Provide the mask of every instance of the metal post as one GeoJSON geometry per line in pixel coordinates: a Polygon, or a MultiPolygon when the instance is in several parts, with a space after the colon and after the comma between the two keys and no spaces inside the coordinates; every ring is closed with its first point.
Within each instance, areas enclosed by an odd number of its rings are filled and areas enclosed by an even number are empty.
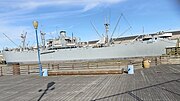
{"type": "Polygon", "coordinates": [[[1,75],[0,76],[3,76],[2,66],[1,68],[0,66],[1,70],[1,75]]]}
{"type": "Polygon", "coordinates": [[[30,68],[28,64],[28,74],[30,74],[30,68]]]}
{"type": "Polygon", "coordinates": [[[39,44],[38,40],[37,29],[35,29],[36,35],[37,46],[38,52],[38,59],[39,71],[40,76],[42,76],[42,67],[40,59],[40,53],[39,44]]]}

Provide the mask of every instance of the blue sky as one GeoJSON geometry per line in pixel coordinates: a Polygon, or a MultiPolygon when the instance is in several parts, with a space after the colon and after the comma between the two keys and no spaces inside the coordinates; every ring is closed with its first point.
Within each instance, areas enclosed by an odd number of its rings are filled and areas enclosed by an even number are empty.
{"type": "Polygon", "coordinates": [[[142,34],[144,26],[144,32],[148,34],[149,33],[153,33],[164,30],[164,31],[173,30],[180,30],[180,3],[176,0],[1,0],[0,3],[0,37],[1,37],[0,44],[0,49],[7,47],[17,47],[13,43],[6,38],[2,33],[4,33],[12,39],[15,43],[19,45],[21,44],[20,35],[23,33],[27,32],[27,38],[26,42],[30,45],[36,45],[34,29],[32,25],[32,20],[37,20],[39,23],[38,31],[46,32],[46,39],[51,38],[58,37],[58,32],[65,29],[70,37],[73,32],[74,36],[80,37],[82,41],[95,40],[100,38],[96,33],[91,24],[91,21],[95,25],[100,34],[104,34],[104,26],[105,18],[108,17],[110,18],[110,33],[112,33],[118,19],[123,12],[125,19],[122,18],[119,23],[113,37],[119,36],[126,30],[131,26],[133,27],[121,36],[125,36],[142,34]]]}

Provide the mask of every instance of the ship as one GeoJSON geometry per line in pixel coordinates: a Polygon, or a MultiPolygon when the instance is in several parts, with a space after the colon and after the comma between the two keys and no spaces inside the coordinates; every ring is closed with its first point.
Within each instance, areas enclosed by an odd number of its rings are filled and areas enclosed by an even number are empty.
{"type": "MultiPolygon", "coordinates": [[[[128,37],[124,38],[113,38],[108,36],[109,30],[109,23],[105,23],[105,33],[101,39],[96,41],[81,42],[79,37],[75,37],[72,33],[72,37],[67,36],[67,34],[65,30],[64,31],[60,31],[60,34],[58,38],[52,39],[48,39],[46,43],[45,40],[45,33],[41,32],[42,44],[41,46],[40,44],[40,55],[41,63],[48,63],[64,61],[79,61],[83,60],[83,61],[107,59],[119,59],[135,57],[157,56],[161,56],[161,55],[166,53],[166,48],[169,47],[174,47],[178,44],[176,39],[171,39],[172,35],[172,33],[160,31],[160,32],[154,34],[140,35],[135,36],[128,39],[128,37]],[[123,39],[125,40],[120,40],[123,39]]],[[[7,64],[33,64],[38,63],[38,57],[37,53],[38,51],[37,47],[26,47],[24,43],[25,43],[25,41],[26,35],[21,35],[22,41],[22,47],[13,49],[4,49],[3,52],[2,52],[7,64]]]]}

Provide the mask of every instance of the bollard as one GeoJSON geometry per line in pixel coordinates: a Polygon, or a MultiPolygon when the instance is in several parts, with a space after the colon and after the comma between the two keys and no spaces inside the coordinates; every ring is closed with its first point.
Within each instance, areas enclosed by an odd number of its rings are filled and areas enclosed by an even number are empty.
{"type": "Polygon", "coordinates": [[[143,63],[143,67],[145,68],[149,68],[150,66],[150,64],[151,60],[150,62],[147,58],[147,60],[144,60],[143,63]]]}

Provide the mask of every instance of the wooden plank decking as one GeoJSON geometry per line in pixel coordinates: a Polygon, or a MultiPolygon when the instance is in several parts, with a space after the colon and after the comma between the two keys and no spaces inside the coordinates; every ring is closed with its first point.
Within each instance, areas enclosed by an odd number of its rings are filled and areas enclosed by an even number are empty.
{"type": "Polygon", "coordinates": [[[135,71],[135,74],[131,75],[126,74],[104,75],[83,75],[63,76],[59,76],[41,77],[32,75],[20,76],[0,76],[0,101],[180,101],[180,65],[161,65],[147,69],[140,69],[135,71]]]}

